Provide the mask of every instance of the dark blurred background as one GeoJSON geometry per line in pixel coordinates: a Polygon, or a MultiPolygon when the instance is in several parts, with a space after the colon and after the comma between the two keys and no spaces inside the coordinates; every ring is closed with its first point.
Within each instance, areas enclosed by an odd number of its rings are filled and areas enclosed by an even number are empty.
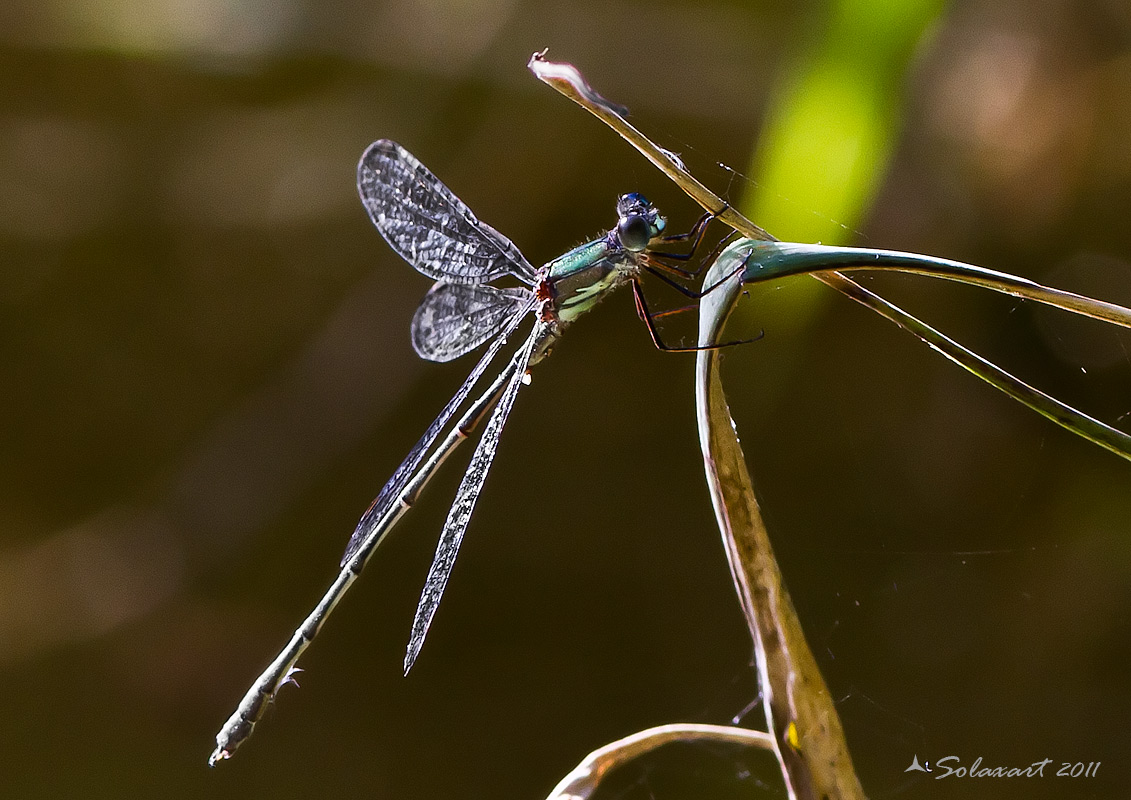
{"type": "MultiPolygon", "coordinates": [[[[532,50],[576,63],[604,95],[631,108],[634,122],[780,238],[926,251],[1131,305],[1131,9],[1124,0],[741,2],[576,4],[519,1],[50,0],[0,5],[0,795],[7,797],[541,797],[589,750],[646,726],[675,721],[726,722],[757,699],[749,640],[731,588],[704,482],[693,419],[693,357],[657,353],[623,292],[576,326],[519,399],[443,605],[414,673],[399,674],[413,609],[464,459],[457,457],[378,555],[302,664],[307,670],[233,762],[206,768],[215,730],[330,581],[356,519],[471,366],[420,363],[409,346],[408,321],[429,283],[398,259],[369,224],[354,191],[356,159],[372,139],[399,140],[538,264],[611,225],[616,194],[642,190],[683,230],[700,212],[613,133],[525,71],[532,50]]],[[[871,313],[805,277],[754,290],[730,326],[765,339],[726,354],[728,391],[790,591],[840,710],[861,779],[871,797],[1131,797],[1131,467],[1004,397],[871,313]],[[1098,779],[930,780],[903,771],[913,757],[1013,766],[1102,761],[1098,779]]],[[[1131,337],[1111,327],[970,288],[904,275],[867,284],[1013,372],[1115,426],[1131,425],[1131,337]]],[[[605,798],[783,796],[767,758],[722,747],[672,747],[612,776],[605,798]]],[[[664,286],[651,287],[655,305],[681,305],[664,286]]]]}

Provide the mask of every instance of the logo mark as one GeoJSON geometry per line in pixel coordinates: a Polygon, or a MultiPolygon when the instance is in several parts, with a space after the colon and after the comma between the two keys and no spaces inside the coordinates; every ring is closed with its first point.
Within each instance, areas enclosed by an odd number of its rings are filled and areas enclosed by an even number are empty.
{"type": "Polygon", "coordinates": [[[929,773],[933,770],[930,769],[929,762],[926,762],[926,765],[921,765],[916,754],[913,756],[913,760],[910,766],[905,769],[904,772],[916,771],[929,773]]]}

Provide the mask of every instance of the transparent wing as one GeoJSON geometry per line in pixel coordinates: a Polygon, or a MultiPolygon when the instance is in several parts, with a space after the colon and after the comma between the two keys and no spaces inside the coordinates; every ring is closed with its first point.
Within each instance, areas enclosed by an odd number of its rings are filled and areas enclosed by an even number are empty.
{"type": "Polygon", "coordinates": [[[545,327],[540,321],[534,327],[522,350],[515,356],[514,371],[497,404],[478,443],[448,515],[416,612],[404,664],[407,675],[418,655],[447,583],[464,534],[495,454],[501,433],[523,380],[535,344],[545,327]]]}
{"type": "Polygon", "coordinates": [[[429,291],[415,313],[411,326],[412,344],[418,355],[430,361],[445,362],[455,359],[477,348],[487,340],[493,338],[531,297],[531,292],[526,289],[497,288],[486,284],[466,285],[438,282],[429,291]]]}
{"type": "Polygon", "coordinates": [[[372,221],[393,249],[420,272],[434,279],[463,284],[480,283],[509,274],[529,284],[534,282],[535,270],[511,241],[478,219],[439,179],[401,146],[388,140],[379,140],[368,147],[360,160],[357,180],[360,196],[372,221]]]}
{"type": "Polygon", "coordinates": [[[456,411],[463,403],[509,336],[534,306],[536,299],[531,295],[528,302],[514,313],[464,382],[399,466],[361,518],[350,539],[341,562],[343,566],[353,555],[380,521],[389,511],[419,466],[425,455],[456,411]]]}

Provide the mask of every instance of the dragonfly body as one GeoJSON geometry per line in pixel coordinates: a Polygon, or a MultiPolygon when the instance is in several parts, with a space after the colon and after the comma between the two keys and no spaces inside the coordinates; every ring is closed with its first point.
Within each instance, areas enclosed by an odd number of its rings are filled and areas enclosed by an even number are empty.
{"type": "Polygon", "coordinates": [[[417,609],[405,661],[406,674],[416,658],[444,590],[458,549],[495,452],[501,431],[529,368],[547,355],[565,328],[619,286],[632,283],[637,309],[660,347],[637,280],[641,271],[663,267],[646,252],[653,241],[684,241],[694,234],[697,246],[706,217],[692,234],[661,238],[666,221],[642,195],[631,193],[617,199],[618,225],[596,238],[535,269],[509,240],[476,218],[467,206],[405,149],[384,139],[368,147],[358,168],[358,191],[372,221],[393,249],[420,272],[436,280],[412,319],[412,344],[420,356],[433,361],[449,361],[489,343],[485,354],[365,512],[348,544],[337,579],[269,667],[257,679],[219,733],[210,763],[227,758],[246,740],[280,688],[292,679],[297,661],[385,535],[415,500],[435,470],[482,419],[490,415],[453,502],[417,609]],[[504,343],[528,315],[536,318],[531,332],[485,392],[468,405],[470,394],[504,343]],[[526,286],[498,287],[490,282],[507,276],[526,286]]]}
{"type": "Polygon", "coordinates": [[[542,316],[554,315],[561,323],[568,324],[590,309],[610,291],[624,282],[627,271],[632,268],[631,260],[615,245],[603,238],[580,246],[545,266],[547,275],[540,287],[540,294],[547,296],[548,302],[543,311],[542,316]]]}
{"type": "Polygon", "coordinates": [[[547,264],[542,271],[544,277],[539,292],[549,296],[550,304],[543,312],[543,318],[550,312],[562,323],[568,324],[592,308],[612,290],[630,281],[642,269],[641,254],[651,240],[661,235],[665,227],[665,221],[642,195],[633,193],[622,196],[618,202],[618,213],[621,223],[602,237],[579,246],[547,264]]]}

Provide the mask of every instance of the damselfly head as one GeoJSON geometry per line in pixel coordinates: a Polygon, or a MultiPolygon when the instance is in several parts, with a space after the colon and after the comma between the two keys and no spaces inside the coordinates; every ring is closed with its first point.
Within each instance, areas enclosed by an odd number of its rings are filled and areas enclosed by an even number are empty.
{"type": "Polygon", "coordinates": [[[643,195],[636,193],[628,193],[620,196],[617,203],[618,221],[616,232],[620,245],[631,252],[640,252],[646,249],[650,241],[661,234],[665,227],[666,221],[643,195]]]}

